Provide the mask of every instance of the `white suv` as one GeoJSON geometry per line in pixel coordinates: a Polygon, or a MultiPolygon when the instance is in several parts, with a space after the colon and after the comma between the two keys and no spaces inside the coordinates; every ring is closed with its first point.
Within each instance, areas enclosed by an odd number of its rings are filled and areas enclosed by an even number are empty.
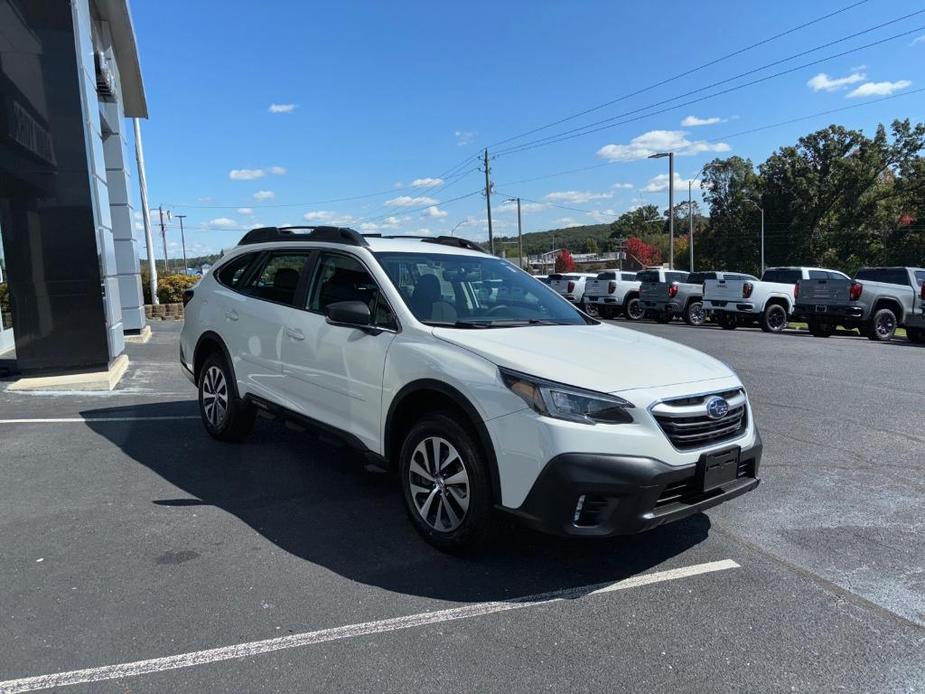
{"type": "Polygon", "coordinates": [[[180,357],[183,368],[198,387],[202,418],[209,435],[222,440],[239,440],[249,432],[257,412],[287,418],[337,436],[362,453],[398,471],[409,516],[426,539],[443,548],[475,544],[489,537],[494,511],[505,511],[537,529],[572,536],[605,536],[642,531],[710,507],[757,487],[762,446],[743,385],[730,369],[717,360],[679,344],[596,321],[530,275],[461,238],[364,237],[349,228],[271,228],[254,229],[188,294],[180,357]]]}

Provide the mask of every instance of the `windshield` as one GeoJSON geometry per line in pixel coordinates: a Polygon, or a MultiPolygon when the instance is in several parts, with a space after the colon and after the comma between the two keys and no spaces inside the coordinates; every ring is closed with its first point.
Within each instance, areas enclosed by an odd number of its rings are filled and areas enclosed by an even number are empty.
{"type": "Polygon", "coordinates": [[[564,299],[545,285],[508,262],[492,256],[481,257],[440,253],[411,253],[383,252],[375,254],[408,307],[418,320],[427,324],[463,328],[555,324],[585,324],[590,322],[564,299]]]}

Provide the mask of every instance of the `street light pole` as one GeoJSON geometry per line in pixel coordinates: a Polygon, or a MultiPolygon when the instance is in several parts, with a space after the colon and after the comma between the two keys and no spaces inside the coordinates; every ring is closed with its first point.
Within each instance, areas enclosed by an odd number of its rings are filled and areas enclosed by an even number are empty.
{"type": "Polygon", "coordinates": [[[689,272],[694,272],[694,232],[693,223],[692,200],[692,187],[693,179],[689,179],[689,201],[688,199],[689,206],[688,210],[689,212],[689,254],[690,258],[689,267],[689,272]]]}
{"type": "Polygon", "coordinates": [[[149,274],[149,286],[152,304],[160,304],[157,295],[157,272],[154,245],[151,226],[143,148],[140,122],[139,118],[133,118],[133,122],[136,157],[136,163],[139,179],[139,190],[142,209],[149,274]]]}
{"type": "Polygon", "coordinates": [[[760,212],[761,217],[760,238],[760,274],[763,275],[765,270],[765,215],[763,207],[759,205],[754,201],[748,198],[747,201],[756,207],[760,212]]]}
{"type": "Polygon", "coordinates": [[[180,220],[181,242],[182,249],[182,253],[184,264],[183,273],[187,275],[188,268],[188,264],[185,246],[185,239],[183,219],[188,215],[179,215],[179,214],[175,216],[180,220]]]}
{"type": "Polygon", "coordinates": [[[521,200],[518,196],[517,198],[510,198],[505,202],[516,202],[517,208],[518,238],[519,260],[520,266],[523,270],[524,264],[522,232],[521,211],[521,200]]]}
{"type": "Polygon", "coordinates": [[[648,157],[654,159],[668,157],[669,161],[669,211],[669,269],[674,269],[674,216],[673,212],[674,204],[674,193],[673,189],[674,171],[674,151],[653,154],[648,157]]]}

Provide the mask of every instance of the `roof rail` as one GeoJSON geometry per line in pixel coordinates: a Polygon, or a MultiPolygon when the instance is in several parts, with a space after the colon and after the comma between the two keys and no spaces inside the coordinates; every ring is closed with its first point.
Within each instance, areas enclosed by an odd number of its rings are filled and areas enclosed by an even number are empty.
{"type": "Polygon", "coordinates": [[[239,242],[238,246],[275,241],[304,241],[338,243],[355,246],[368,246],[367,241],[355,230],[345,227],[323,226],[288,226],[284,227],[261,227],[250,230],[239,242]],[[299,233],[300,230],[309,230],[307,234],[299,233]]]}
{"type": "Polygon", "coordinates": [[[388,235],[381,238],[394,239],[418,239],[424,242],[451,246],[487,253],[481,246],[474,242],[467,239],[443,235],[444,236],[403,235],[388,235]]]}

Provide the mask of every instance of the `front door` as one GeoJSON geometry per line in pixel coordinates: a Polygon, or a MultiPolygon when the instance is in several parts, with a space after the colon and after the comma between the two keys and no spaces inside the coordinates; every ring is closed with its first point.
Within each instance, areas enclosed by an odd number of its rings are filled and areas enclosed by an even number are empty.
{"type": "Polygon", "coordinates": [[[305,310],[290,312],[282,344],[283,387],[289,400],[306,416],[354,435],[374,452],[379,450],[380,441],[382,385],[386,354],[398,328],[393,314],[372,277],[360,260],[348,253],[321,252],[314,268],[308,288],[305,310]],[[362,301],[370,307],[373,325],[380,328],[376,334],[356,328],[328,324],[323,313],[327,305],[339,301],[362,301]]]}

